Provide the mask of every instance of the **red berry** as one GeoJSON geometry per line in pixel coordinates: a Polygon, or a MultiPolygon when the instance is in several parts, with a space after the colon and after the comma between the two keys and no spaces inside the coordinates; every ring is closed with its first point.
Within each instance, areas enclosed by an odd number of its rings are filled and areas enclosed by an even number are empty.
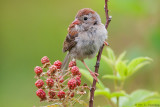
{"type": "Polygon", "coordinates": [[[36,95],[43,100],[46,99],[46,92],[45,94],[44,90],[40,89],[36,91],[36,95]]]}
{"type": "Polygon", "coordinates": [[[70,67],[76,66],[76,61],[70,61],[69,66],[70,67]]]}
{"type": "Polygon", "coordinates": [[[45,56],[41,59],[41,63],[44,64],[50,62],[48,57],[46,56],[45,56]]]}
{"type": "Polygon", "coordinates": [[[79,72],[78,76],[81,78],[81,73],[79,72]]]}
{"type": "Polygon", "coordinates": [[[62,64],[59,60],[58,60],[54,62],[54,65],[58,68],[56,69],[60,69],[62,64]]]}
{"type": "Polygon", "coordinates": [[[48,78],[46,81],[47,85],[50,87],[52,87],[54,84],[54,82],[52,78],[48,78]]]}
{"type": "Polygon", "coordinates": [[[40,79],[36,81],[35,84],[37,88],[41,88],[44,84],[43,80],[40,79]]]}
{"type": "Polygon", "coordinates": [[[50,89],[48,93],[49,97],[52,98],[56,95],[56,92],[54,92],[54,89],[50,89]]]}
{"type": "Polygon", "coordinates": [[[50,73],[52,74],[56,72],[57,68],[55,65],[51,65],[53,66],[49,67],[50,73]]]}
{"type": "Polygon", "coordinates": [[[69,97],[74,97],[74,93],[73,91],[70,95],[70,92],[67,94],[71,96],[69,97]]]}
{"type": "Polygon", "coordinates": [[[58,76],[60,77],[55,79],[57,80],[55,81],[58,81],[59,78],[59,82],[62,83],[63,83],[64,80],[62,76],[58,76]]]}
{"type": "Polygon", "coordinates": [[[47,76],[51,76],[51,71],[49,69],[47,72],[47,76]]]}
{"type": "Polygon", "coordinates": [[[81,83],[81,79],[78,75],[76,78],[76,83],[79,87],[81,83]]]}
{"type": "Polygon", "coordinates": [[[59,77],[59,82],[62,83],[63,83],[64,80],[62,76],[59,77]]]}
{"type": "Polygon", "coordinates": [[[68,85],[69,89],[74,90],[76,88],[77,84],[75,79],[71,79],[68,81],[68,85]]]}
{"type": "Polygon", "coordinates": [[[59,91],[57,95],[60,99],[63,98],[65,98],[65,92],[63,91],[59,91]]]}
{"type": "Polygon", "coordinates": [[[37,66],[36,66],[34,70],[37,75],[40,75],[43,71],[41,67],[37,66]]]}
{"type": "Polygon", "coordinates": [[[79,68],[77,66],[73,66],[71,70],[73,76],[74,75],[78,75],[79,73],[79,68]]]}

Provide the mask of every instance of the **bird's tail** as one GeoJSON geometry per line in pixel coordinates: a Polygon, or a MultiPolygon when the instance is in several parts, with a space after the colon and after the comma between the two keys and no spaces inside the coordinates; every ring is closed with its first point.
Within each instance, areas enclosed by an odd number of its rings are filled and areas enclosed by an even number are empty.
{"type": "Polygon", "coordinates": [[[66,55],[61,67],[62,73],[62,74],[66,72],[65,71],[67,68],[71,59],[70,54],[69,56],[69,52],[68,51],[67,55],[66,55]]]}

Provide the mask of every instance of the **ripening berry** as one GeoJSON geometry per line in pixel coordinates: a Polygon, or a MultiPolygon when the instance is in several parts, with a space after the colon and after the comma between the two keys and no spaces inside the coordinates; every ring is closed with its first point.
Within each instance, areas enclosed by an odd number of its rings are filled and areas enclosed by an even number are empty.
{"type": "Polygon", "coordinates": [[[63,98],[65,98],[65,92],[63,91],[59,91],[57,95],[60,99],[63,98]]]}
{"type": "Polygon", "coordinates": [[[53,98],[56,94],[56,92],[54,92],[54,89],[50,89],[48,93],[49,97],[49,98],[53,98]]]}
{"type": "Polygon", "coordinates": [[[57,69],[58,68],[54,65],[53,64],[50,68],[49,66],[49,70],[51,74],[55,73],[57,69]]]}
{"type": "Polygon", "coordinates": [[[43,100],[46,99],[46,92],[45,94],[44,90],[40,89],[36,91],[36,95],[43,100]]]}
{"type": "Polygon", "coordinates": [[[41,88],[44,84],[43,80],[40,79],[35,82],[35,86],[38,88],[41,88]]]}
{"type": "Polygon", "coordinates": [[[51,76],[51,71],[49,69],[47,72],[47,76],[51,76]]]}
{"type": "Polygon", "coordinates": [[[78,76],[81,78],[81,72],[79,72],[78,76]]]}
{"type": "Polygon", "coordinates": [[[37,66],[36,66],[34,70],[37,75],[40,75],[43,71],[41,67],[37,66]]]}
{"type": "Polygon", "coordinates": [[[52,78],[49,78],[46,80],[47,86],[52,87],[54,84],[54,82],[52,78]]]}
{"type": "Polygon", "coordinates": [[[63,83],[64,80],[62,76],[58,76],[60,77],[56,78],[57,83],[59,78],[59,82],[62,83],[63,83]]]}
{"type": "Polygon", "coordinates": [[[70,67],[76,66],[76,61],[70,61],[69,66],[70,67]]]}
{"type": "Polygon", "coordinates": [[[59,60],[58,60],[54,62],[54,65],[58,68],[56,69],[60,69],[62,64],[59,60]]]}
{"type": "Polygon", "coordinates": [[[74,93],[73,91],[70,95],[70,92],[67,94],[71,96],[69,97],[74,97],[74,93]]]}
{"type": "Polygon", "coordinates": [[[71,69],[72,75],[78,75],[79,73],[79,68],[77,66],[73,66],[71,69]]]}
{"type": "Polygon", "coordinates": [[[77,84],[76,80],[75,79],[71,79],[68,81],[68,85],[69,89],[74,90],[76,88],[77,84]]]}
{"type": "Polygon", "coordinates": [[[78,75],[76,78],[76,83],[79,87],[81,83],[81,79],[78,75]]]}
{"type": "Polygon", "coordinates": [[[62,83],[63,83],[64,80],[62,76],[59,77],[59,82],[62,83]]]}
{"type": "Polygon", "coordinates": [[[50,62],[48,57],[46,56],[45,56],[41,59],[41,63],[44,64],[50,62]]]}

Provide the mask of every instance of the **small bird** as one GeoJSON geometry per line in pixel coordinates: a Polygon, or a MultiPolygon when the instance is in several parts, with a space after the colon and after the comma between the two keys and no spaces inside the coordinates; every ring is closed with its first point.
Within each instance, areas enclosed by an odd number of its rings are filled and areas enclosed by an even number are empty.
{"type": "Polygon", "coordinates": [[[98,74],[91,71],[84,61],[84,59],[89,58],[89,59],[95,57],[98,52],[100,48],[103,44],[108,45],[108,44],[105,40],[107,39],[108,35],[107,31],[104,25],[104,24],[101,23],[101,21],[100,17],[96,12],[89,8],[80,9],[76,16],[74,21],[70,24],[68,29],[68,33],[65,39],[63,46],[63,52],[68,52],[64,60],[61,68],[64,69],[68,64],[70,60],[76,59],[81,61],[88,70],[93,78],[97,81],[99,80],[97,78],[98,74]]]}

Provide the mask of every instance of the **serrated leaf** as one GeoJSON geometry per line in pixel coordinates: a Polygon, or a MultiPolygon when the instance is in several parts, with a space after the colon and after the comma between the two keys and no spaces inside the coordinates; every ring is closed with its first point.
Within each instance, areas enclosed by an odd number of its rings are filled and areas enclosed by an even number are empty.
{"type": "Polygon", "coordinates": [[[159,95],[155,92],[151,92],[146,90],[139,90],[135,91],[131,94],[129,96],[127,100],[126,100],[122,103],[122,107],[127,107],[132,106],[138,103],[146,100],[151,97],[153,97],[159,95]]]}
{"type": "Polygon", "coordinates": [[[101,60],[103,60],[104,61],[112,67],[114,64],[112,60],[103,55],[102,56],[101,60]]]}
{"type": "Polygon", "coordinates": [[[111,48],[107,48],[108,58],[112,60],[114,62],[116,59],[115,55],[112,49],[111,48]]]}
{"type": "Polygon", "coordinates": [[[102,90],[100,89],[95,90],[95,96],[101,95],[106,97],[110,99],[111,97],[110,90],[107,88],[102,90]]]}
{"type": "Polygon", "coordinates": [[[158,106],[156,107],[160,106],[160,99],[154,99],[150,100],[142,102],[136,104],[137,107],[139,107],[143,105],[144,106],[151,106],[155,107],[158,106]]]}
{"type": "Polygon", "coordinates": [[[122,52],[124,53],[121,53],[117,59],[117,61],[121,61],[125,56],[126,55],[126,51],[122,52]]]}
{"type": "Polygon", "coordinates": [[[127,66],[124,62],[120,61],[118,62],[117,62],[115,67],[117,68],[115,68],[116,70],[119,74],[122,79],[125,79],[125,76],[127,76],[127,69],[128,71],[127,66]]]}
{"type": "Polygon", "coordinates": [[[121,92],[115,92],[111,93],[111,98],[114,97],[115,97],[125,96],[127,94],[123,91],[119,91],[121,92]]]}
{"type": "Polygon", "coordinates": [[[104,78],[116,80],[121,80],[121,78],[113,75],[105,75],[101,78],[104,78]]]}
{"type": "Polygon", "coordinates": [[[138,57],[140,58],[133,59],[128,65],[128,71],[129,75],[133,74],[134,73],[145,65],[149,63],[151,60],[152,62],[152,59],[148,57],[138,57]]]}
{"type": "MultiPolygon", "coordinates": [[[[93,82],[93,78],[89,72],[89,71],[82,69],[80,69],[80,71],[84,77],[92,83],[93,82]]],[[[99,80],[101,79],[98,79],[98,84],[97,82],[96,87],[98,87],[100,89],[105,89],[105,88],[104,84],[99,80]]]]}

